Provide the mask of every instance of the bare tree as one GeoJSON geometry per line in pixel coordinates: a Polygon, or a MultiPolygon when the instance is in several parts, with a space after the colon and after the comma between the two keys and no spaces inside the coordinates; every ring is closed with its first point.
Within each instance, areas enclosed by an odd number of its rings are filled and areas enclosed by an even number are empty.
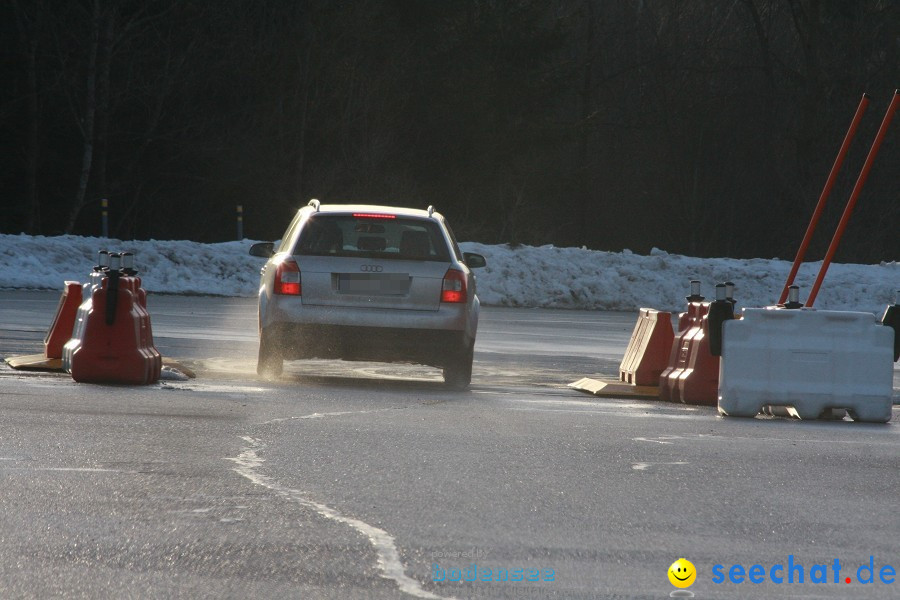
{"type": "Polygon", "coordinates": [[[89,37],[84,93],[85,97],[78,124],[83,141],[82,151],[81,168],[76,191],[72,201],[67,222],[64,231],[68,234],[73,233],[77,219],[86,202],[86,195],[92,167],[95,137],[95,122],[97,110],[97,86],[98,56],[100,41],[100,33],[102,26],[102,14],[99,0],[92,0],[91,5],[89,37]]]}
{"type": "Polygon", "coordinates": [[[40,203],[38,193],[38,170],[40,154],[40,144],[39,140],[40,120],[37,53],[41,34],[43,6],[39,1],[33,3],[31,12],[17,0],[9,0],[15,17],[20,46],[25,56],[26,72],[26,110],[27,128],[25,147],[26,206],[24,231],[34,234],[39,227],[40,211],[40,203]]]}

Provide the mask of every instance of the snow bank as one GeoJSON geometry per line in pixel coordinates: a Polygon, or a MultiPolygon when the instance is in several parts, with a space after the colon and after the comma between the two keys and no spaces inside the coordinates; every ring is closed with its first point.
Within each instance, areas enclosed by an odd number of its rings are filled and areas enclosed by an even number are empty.
{"type": "MultiPolygon", "coordinates": [[[[739,306],[763,306],[775,303],[779,297],[791,265],[788,261],[760,259],[701,259],[671,254],[654,248],[648,257],[626,251],[618,253],[548,246],[510,248],[469,243],[463,244],[464,250],[485,254],[489,266],[478,272],[478,294],[484,303],[493,305],[614,310],[633,310],[643,306],[675,311],[683,309],[691,278],[702,281],[702,293],[709,298],[714,297],[714,284],[732,280],[739,306]]],[[[816,301],[816,308],[837,310],[858,310],[881,313],[887,303],[893,302],[895,290],[900,288],[900,262],[887,262],[875,265],[831,264],[816,301]]],[[[801,300],[806,298],[822,262],[803,264],[794,283],[801,287],[801,300]]]]}
{"type": "MultiPolygon", "coordinates": [[[[714,283],[729,280],[735,282],[738,306],[765,306],[777,300],[791,264],[786,261],[759,259],[701,259],[677,255],[654,249],[649,256],[571,248],[488,245],[464,242],[461,249],[485,255],[488,266],[477,271],[479,296],[485,305],[576,309],[631,310],[644,306],[676,311],[682,309],[690,278],[702,280],[704,296],[712,296],[714,283]]],[[[209,244],[186,241],[125,241],[73,236],[48,237],[19,235],[0,235],[0,289],[61,289],[63,280],[84,281],[100,249],[133,252],[146,289],[156,293],[207,294],[230,296],[255,296],[262,259],[248,255],[251,240],[209,244]]],[[[880,314],[900,286],[900,262],[885,262],[878,265],[832,264],[816,302],[818,309],[861,310],[880,314]]],[[[801,268],[797,281],[804,299],[821,263],[808,263],[801,268]]]]}

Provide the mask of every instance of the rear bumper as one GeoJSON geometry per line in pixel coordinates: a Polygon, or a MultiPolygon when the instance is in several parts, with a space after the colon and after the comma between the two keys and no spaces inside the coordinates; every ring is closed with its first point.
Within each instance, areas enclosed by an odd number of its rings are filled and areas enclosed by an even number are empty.
{"type": "Polygon", "coordinates": [[[260,293],[260,324],[263,329],[275,323],[293,323],[307,325],[332,325],[383,328],[437,330],[463,330],[474,339],[479,309],[479,303],[476,297],[472,305],[462,304],[441,304],[438,310],[417,310],[319,305],[304,304],[300,297],[269,295],[260,293]]]}
{"type": "Polygon", "coordinates": [[[289,360],[311,358],[354,360],[368,360],[382,362],[407,362],[442,367],[465,351],[475,340],[463,331],[315,324],[302,324],[282,322],[269,324],[262,333],[279,348],[284,358],[289,360]]]}

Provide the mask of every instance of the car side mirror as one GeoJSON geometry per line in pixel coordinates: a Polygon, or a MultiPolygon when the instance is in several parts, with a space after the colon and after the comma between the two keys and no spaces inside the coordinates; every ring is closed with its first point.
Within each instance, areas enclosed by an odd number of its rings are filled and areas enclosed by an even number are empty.
{"type": "Polygon", "coordinates": [[[465,252],[463,253],[465,264],[470,268],[482,268],[486,266],[486,262],[485,258],[481,255],[475,253],[465,252]]]}
{"type": "Polygon", "coordinates": [[[264,258],[270,258],[275,254],[274,249],[274,243],[270,242],[258,242],[260,243],[255,243],[250,247],[249,254],[253,256],[264,258]]]}

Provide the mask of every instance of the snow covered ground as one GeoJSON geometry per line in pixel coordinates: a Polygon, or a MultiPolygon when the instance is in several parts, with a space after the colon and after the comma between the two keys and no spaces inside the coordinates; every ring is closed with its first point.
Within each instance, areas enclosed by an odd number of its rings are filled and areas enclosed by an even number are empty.
{"type": "MultiPolygon", "coordinates": [[[[715,283],[730,280],[736,284],[735,297],[741,307],[772,305],[777,300],[791,265],[788,261],[761,259],[702,259],[670,254],[654,249],[649,256],[571,248],[490,245],[462,243],[463,250],[484,254],[489,266],[477,271],[479,296],[485,305],[575,309],[634,310],[642,306],[675,311],[682,310],[690,279],[701,279],[703,295],[713,297],[715,283]]],[[[99,249],[133,252],[146,289],[151,292],[235,296],[255,296],[262,259],[249,256],[250,241],[207,244],[188,241],[125,241],[73,236],[48,237],[19,235],[0,235],[0,289],[62,289],[64,280],[85,281],[99,249]]],[[[900,287],[900,261],[869,265],[832,264],[816,301],[817,309],[858,310],[880,314],[900,287]]],[[[804,301],[821,263],[803,264],[797,280],[804,301]]]]}

